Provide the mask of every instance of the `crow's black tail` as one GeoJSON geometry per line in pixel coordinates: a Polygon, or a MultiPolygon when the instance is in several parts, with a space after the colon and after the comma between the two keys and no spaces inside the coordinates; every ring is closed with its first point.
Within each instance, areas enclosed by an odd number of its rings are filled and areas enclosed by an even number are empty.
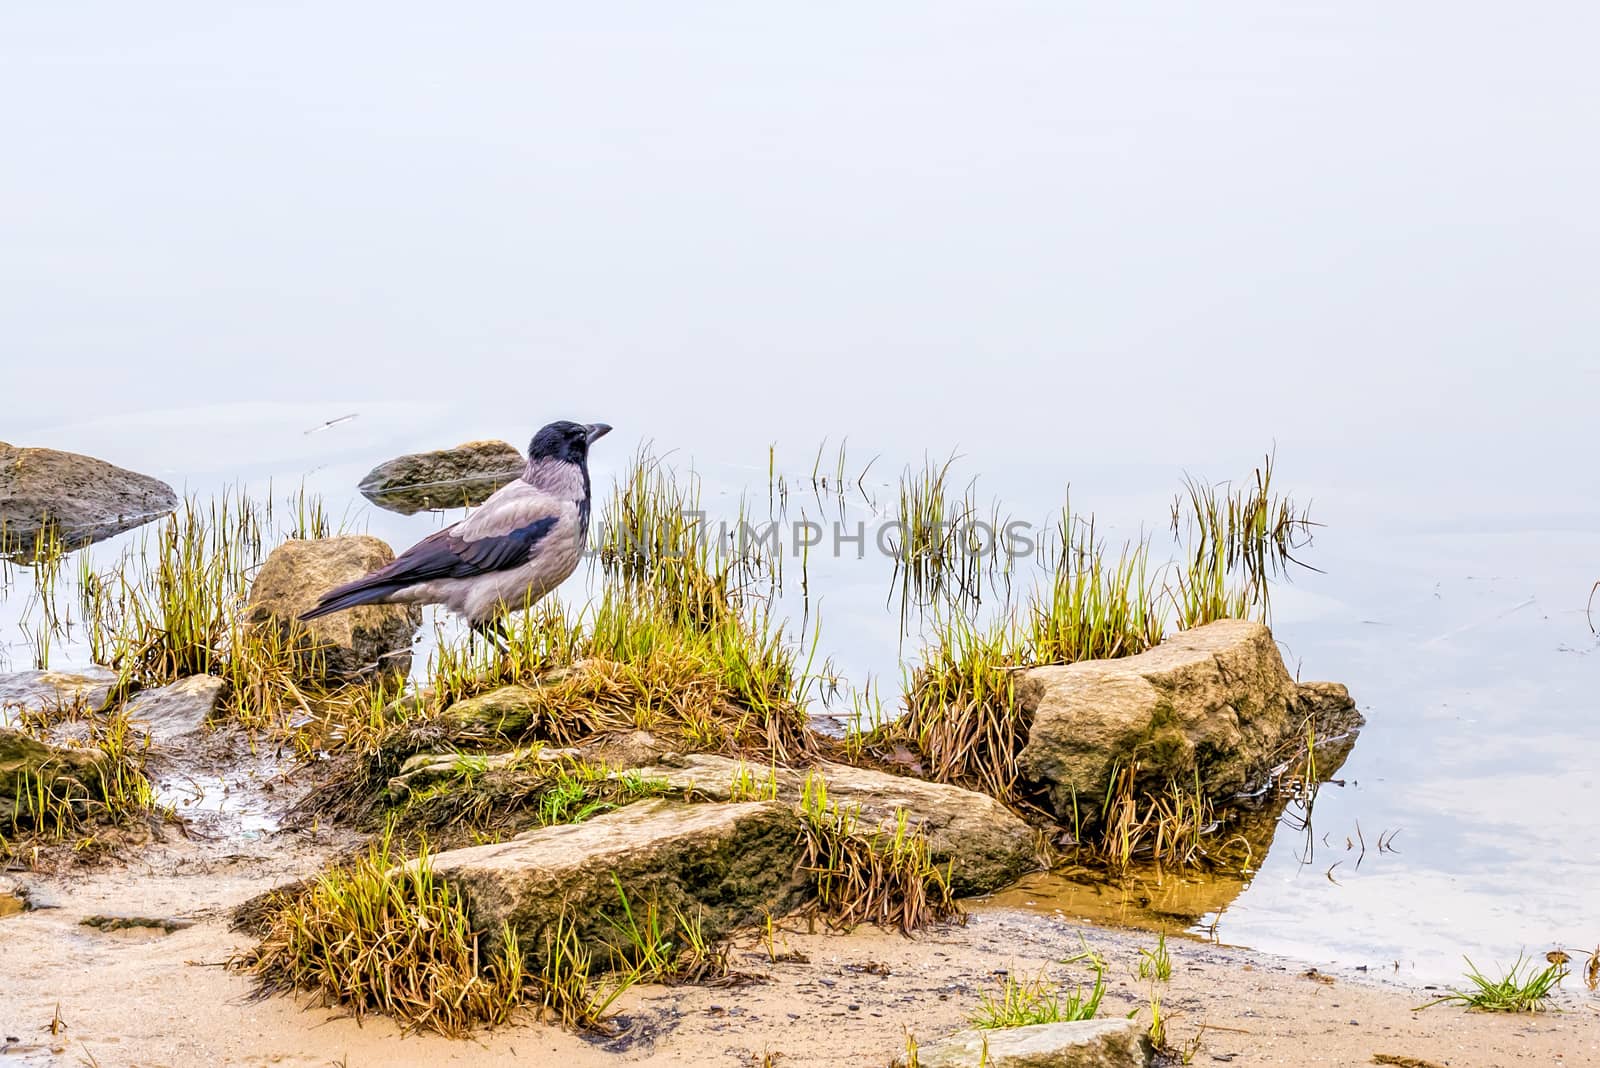
{"type": "Polygon", "coordinates": [[[307,621],[358,606],[385,603],[388,597],[399,590],[404,585],[391,582],[372,582],[369,577],[335,588],[322,596],[316,606],[299,616],[300,621],[307,621]]]}

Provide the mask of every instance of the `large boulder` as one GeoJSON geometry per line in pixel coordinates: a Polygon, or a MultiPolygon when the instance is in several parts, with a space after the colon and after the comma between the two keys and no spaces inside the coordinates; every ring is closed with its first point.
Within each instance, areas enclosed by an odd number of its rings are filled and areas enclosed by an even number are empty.
{"type": "Polygon", "coordinates": [[[168,743],[192,734],[201,729],[218,704],[226,685],[225,679],[200,673],[166,685],[138,693],[125,704],[125,715],[134,729],[156,743],[168,743]]]}
{"type": "Polygon", "coordinates": [[[67,545],[80,545],[110,537],[171,512],[179,498],[167,483],[89,456],[43,448],[23,448],[0,442],[0,551],[27,554],[41,531],[50,527],[67,545]]]}
{"type": "Polygon", "coordinates": [[[1269,629],[1260,623],[1225,619],[1180,633],[1145,653],[1127,658],[1032,668],[1018,673],[1017,700],[1032,724],[1018,763],[1024,780],[1043,791],[1062,822],[1093,821],[1115,770],[1138,763],[1140,785],[1157,788],[1171,778],[1188,785],[1198,775],[1202,792],[1211,799],[1227,799],[1257,785],[1305,741],[1307,722],[1320,738],[1358,728],[1362,719],[1342,686],[1326,683],[1299,685],[1288,674],[1269,629]]]}
{"type": "Polygon", "coordinates": [[[707,938],[717,938],[734,926],[759,921],[765,909],[779,914],[797,905],[804,896],[804,881],[797,873],[800,825],[794,806],[778,801],[725,804],[694,804],[657,800],[640,802],[582,823],[542,827],[501,843],[447,851],[432,858],[434,873],[462,890],[472,925],[496,938],[504,923],[516,930],[522,948],[540,958],[558,920],[565,914],[600,962],[605,963],[616,933],[606,917],[622,919],[619,883],[637,917],[646,903],[655,902],[664,920],[679,912],[702,917],[707,938]]]}
{"type": "Polygon", "coordinates": [[[443,509],[475,505],[521,474],[526,464],[516,447],[502,441],[473,441],[452,448],[401,456],[374,467],[361,481],[358,488],[367,499],[385,509],[408,515],[426,509],[443,509]]]}
{"type": "Polygon", "coordinates": [[[1104,1018],[1091,1020],[1040,1024],[1004,1029],[962,1031],[918,1049],[917,1062],[922,1068],[1104,1068],[1144,1068],[1152,1062],[1154,1052],[1144,1025],[1129,1018],[1104,1018]]]}
{"type": "Polygon", "coordinates": [[[5,722],[10,713],[18,711],[41,713],[78,713],[95,711],[103,706],[119,677],[116,672],[101,667],[91,667],[78,671],[68,672],[62,671],[32,670],[0,675],[0,723],[5,722]]]}
{"type": "Polygon", "coordinates": [[[56,799],[67,801],[81,816],[86,802],[103,799],[107,758],[101,750],[89,748],[72,748],[53,746],[16,730],[0,727],[0,829],[10,830],[17,817],[19,798],[31,793],[42,783],[56,799]]]}
{"type": "MultiPolygon", "coordinates": [[[[250,591],[246,617],[252,625],[292,629],[301,614],[313,607],[324,592],[359,578],[395,559],[388,544],[371,535],[349,535],[321,539],[288,541],[274,549],[260,569],[250,591]]],[[[410,605],[368,605],[342,611],[301,624],[322,650],[320,669],[329,677],[347,678],[379,671],[403,676],[410,668],[412,641],[421,622],[421,608],[410,605]]]]}
{"type": "Polygon", "coordinates": [[[858,808],[857,828],[894,827],[898,812],[904,810],[909,824],[927,833],[933,862],[949,866],[952,889],[959,895],[975,895],[999,889],[1039,866],[1038,834],[1029,824],[989,796],[959,787],[822,761],[810,768],[772,767],[709,754],[664,757],[661,762],[638,770],[644,777],[665,782],[670,790],[723,802],[734,796],[737,780],[743,796],[766,793],[792,805],[800,802],[807,778],[814,770],[826,781],[828,801],[858,808]]]}

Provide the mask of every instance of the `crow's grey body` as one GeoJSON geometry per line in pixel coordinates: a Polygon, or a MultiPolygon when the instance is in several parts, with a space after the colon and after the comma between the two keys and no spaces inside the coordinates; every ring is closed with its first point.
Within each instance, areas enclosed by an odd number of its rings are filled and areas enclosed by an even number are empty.
{"type": "Polygon", "coordinates": [[[586,542],[590,507],[590,485],[586,464],[588,444],[611,429],[603,424],[556,423],[544,428],[533,440],[525,473],[496,492],[468,517],[422,540],[388,565],[356,581],[327,592],[303,620],[365,604],[410,603],[445,605],[479,628],[507,612],[528,607],[554,589],[575,570],[586,542]]]}

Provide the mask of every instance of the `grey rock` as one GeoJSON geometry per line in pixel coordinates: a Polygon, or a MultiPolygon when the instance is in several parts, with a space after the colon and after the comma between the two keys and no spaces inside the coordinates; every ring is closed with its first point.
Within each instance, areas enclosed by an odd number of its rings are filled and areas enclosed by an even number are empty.
{"type": "MultiPolygon", "coordinates": [[[[351,535],[320,539],[288,541],[274,549],[262,566],[251,588],[246,619],[254,626],[275,626],[286,630],[328,590],[361,577],[395,559],[391,548],[380,539],[367,535],[351,535]]],[[[410,605],[368,605],[343,611],[300,624],[322,648],[321,673],[334,678],[349,678],[378,672],[403,676],[410,668],[412,641],[421,622],[421,608],[410,605]]]]}
{"type": "Polygon", "coordinates": [[[1138,656],[1028,669],[1017,674],[1018,701],[1031,719],[1030,735],[1018,759],[1023,778],[1045,791],[1059,819],[1072,827],[1075,811],[1088,823],[1094,822],[1114,769],[1138,762],[1141,783],[1158,788],[1171,779],[1188,783],[1198,774],[1203,793],[1214,799],[1228,798],[1256,787],[1303,742],[1306,716],[1319,723],[1341,719],[1352,729],[1361,721],[1343,688],[1324,683],[1300,688],[1288,674],[1268,628],[1255,622],[1223,620],[1180,633],[1138,656]]]}
{"type": "Polygon", "coordinates": [[[358,487],[363,496],[380,507],[403,514],[475,505],[524,472],[525,460],[515,447],[503,441],[473,441],[453,448],[400,456],[377,466],[362,479],[358,487]]]}
{"type": "Polygon", "coordinates": [[[1145,1027],[1136,1021],[1119,1017],[1033,1025],[1014,1028],[958,1032],[939,1042],[918,1048],[918,1061],[922,1068],[1054,1068],[1144,1068],[1152,1062],[1153,1052],[1145,1027]]]}
{"type": "Polygon", "coordinates": [[[793,806],[778,801],[725,804],[695,804],[658,800],[639,802],[579,824],[542,827],[501,843],[442,852],[431,860],[435,874],[461,889],[472,925],[495,939],[505,923],[517,932],[520,945],[538,961],[563,912],[575,923],[578,935],[602,963],[608,960],[616,932],[604,917],[621,915],[618,883],[635,909],[652,900],[665,918],[676,910],[702,918],[707,938],[717,938],[736,925],[758,922],[765,909],[779,915],[801,902],[805,884],[796,871],[799,858],[799,821],[793,806]]]}
{"type": "Polygon", "coordinates": [[[132,726],[156,743],[170,742],[200,730],[219,702],[226,684],[223,679],[209,675],[194,675],[158,688],[142,691],[129,700],[125,707],[125,712],[132,726]]]}
{"type": "Polygon", "coordinates": [[[0,442],[0,550],[26,556],[41,531],[49,527],[67,544],[75,546],[107,538],[160,517],[176,508],[178,498],[172,488],[162,481],[89,456],[43,448],[23,448],[0,442]]]}
{"type": "Polygon", "coordinates": [[[774,791],[777,798],[793,805],[800,801],[807,777],[815,770],[826,781],[829,801],[859,808],[857,828],[892,827],[902,809],[910,825],[922,828],[928,836],[932,860],[942,866],[949,864],[953,891],[964,896],[996,891],[1039,866],[1038,834],[1028,823],[987,795],[954,786],[823,761],[810,768],[771,767],[708,754],[689,754],[663,764],[639,769],[646,778],[664,780],[672,790],[720,801],[729,800],[736,777],[757,789],[774,791]]]}
{"type": "Polygon", "coordinates": [[[103,706],[119,676],[116,672],[100,667],[90,667],[77,672],[33,670],[0,675],[0,722],[4,721],[8,710],[54,713],[94,711],[103,706]]]}

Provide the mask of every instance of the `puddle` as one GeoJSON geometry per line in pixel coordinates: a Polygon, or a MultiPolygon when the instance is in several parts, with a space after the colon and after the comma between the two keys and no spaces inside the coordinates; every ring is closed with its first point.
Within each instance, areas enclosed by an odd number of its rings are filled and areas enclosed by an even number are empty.
{"type": "Polygon", "coordinates": [[[279,830],[280,821],[271,800],[272,783],[278,771],[263,761],[261,766],[221,773],[170,773],[158,776],[154,783],[157,804],[171,807],[178,815],[210,832],[230,834],[245,839],[254,839],[279,830]]]}

